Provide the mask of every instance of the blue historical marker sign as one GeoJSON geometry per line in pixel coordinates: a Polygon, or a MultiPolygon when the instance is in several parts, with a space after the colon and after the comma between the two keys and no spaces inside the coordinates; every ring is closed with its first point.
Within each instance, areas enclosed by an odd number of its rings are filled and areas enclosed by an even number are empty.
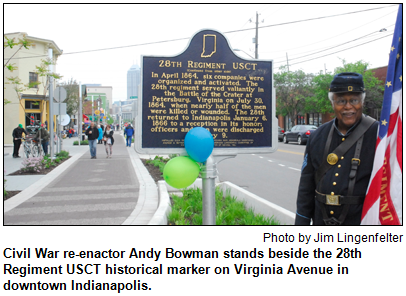
{"type": "Polygon", "coordinates": [[[137,129],[138,141],[136,147],[137,151],[145,153],[182,153],[184,149],[184,139],[187,132],[191,129],[198,126],[208,129],[213,136],[215,145],[214,154],[268,152],[276,151],[277,139],[277,123],[275,115],[275,101],[272,78],[273,72],[273,66],[272,61],[260,60],[247,60],[236,55],[232,50],[225,36],[214,30],[202,30],[193,36],[184,52],[176,56],[171,57],[159,56],[142,56],[142,94],[139,106],[137,129]]]}

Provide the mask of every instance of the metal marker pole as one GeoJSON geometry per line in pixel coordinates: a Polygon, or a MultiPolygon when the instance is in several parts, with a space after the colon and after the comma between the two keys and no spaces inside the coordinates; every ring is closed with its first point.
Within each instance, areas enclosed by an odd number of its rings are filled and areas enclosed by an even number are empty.
{"type": "Polygon", "coordinates": [[[216,217],[215,194],[215,180],[217,176],[217,171],[216,164],[212,155],[206,160],[206,162],[202,169],[202,186],[203,208],[203,225],[216,225],[216,217]]]}
{"type": "Polygon", "coordinates": [[[231,154],[229,155],[218,155],[214,156],[212,155],[207,159],[205,164],[203,165],[201,173],[202,177],[202,185],[203,207],[203,225],[216,225],[216,216],[215,193],[215,181],[217,177],[217,164],[222,161],[229,158],[233,158],[237,156],[236,154],[231,154]]]}
{"type": "Polygon", "coordinates": [[[94,112],[94,97],[92,94],[92,121],[95,122],[94,117],[95,117],[94,112]]]}
{"type": "MultiPolygon", "coordinates": [[[[53,108],[53,77],[49,75],[49,115],[50,137],[51,141],[50,146],[50,156],[52,160],[54,156],[54,129],[53,108]]],[[[53,52],[51,48],[49,49],[48,50],[48,55],[50,60],[52,61],[53,56],[53,52]]],[[[53,72],[53,67],[51,63],[48,68],[51,73],[53,72]]]]}

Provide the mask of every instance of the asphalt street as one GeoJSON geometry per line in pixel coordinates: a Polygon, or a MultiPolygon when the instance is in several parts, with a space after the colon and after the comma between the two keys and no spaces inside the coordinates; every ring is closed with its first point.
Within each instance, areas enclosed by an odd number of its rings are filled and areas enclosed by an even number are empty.
{"type": "Polygon", "coordinates": [[[239,154],[236,158],[224,160],[217,165],[220,182],[229,181],[267,200],[295,213],[296,211],[296,198],[305,148],[305,144],[300,146],[295,143],[286,144],[279,142],[278,150],[274,153],[266,154],[239,154]]]}

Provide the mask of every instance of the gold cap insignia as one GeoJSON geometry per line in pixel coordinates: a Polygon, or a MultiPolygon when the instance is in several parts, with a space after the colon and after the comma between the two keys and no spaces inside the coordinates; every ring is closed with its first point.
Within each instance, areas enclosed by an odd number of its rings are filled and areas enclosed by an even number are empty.
{"type": "Polygon", "coordinates": [[[331,165],[335,165],[338,161],[338,156],[336,154],[332,153],[330,153],[327,157],[327,162],[331,165]]]}
{"type": "Polygon", "coordinates": [[[348,86],[348,91],[353,91],[353,86],[348,86]]]}

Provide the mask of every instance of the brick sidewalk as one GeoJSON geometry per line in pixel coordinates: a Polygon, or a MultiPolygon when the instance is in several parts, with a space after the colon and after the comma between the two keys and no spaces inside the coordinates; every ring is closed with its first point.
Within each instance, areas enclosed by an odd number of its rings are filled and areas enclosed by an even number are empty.
{"type": "Polygon", "coordinates": [[[34,196],[4,214],[4,225],[120,225],[127,219],[134,209],[137,203],[140,186],[132,164],[129,153],[130,148],[126,148],[123,136],[116,134],[113,149],[113,158],[106,159],[105,145],[97,144],[97,159],[91,159],[88,151],[47,186],[34,196]]]}

